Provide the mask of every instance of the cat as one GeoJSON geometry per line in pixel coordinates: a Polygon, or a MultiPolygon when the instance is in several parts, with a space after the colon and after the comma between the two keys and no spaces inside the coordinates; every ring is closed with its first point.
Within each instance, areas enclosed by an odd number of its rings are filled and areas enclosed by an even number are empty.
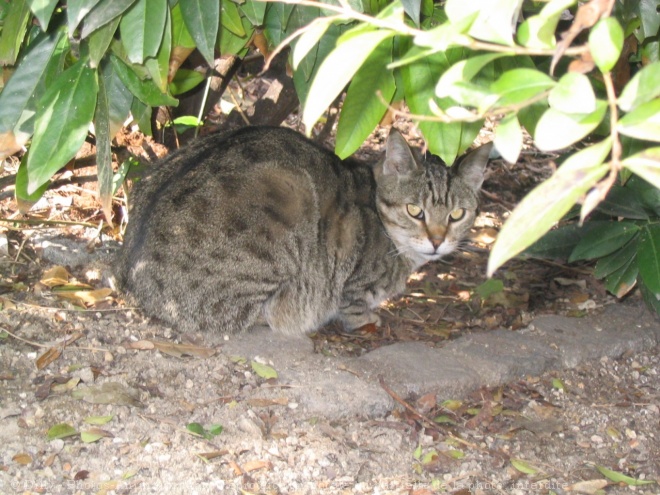
{"type": "Polygon", "coordinates": [[[247,127],[232,133],[207,136],[167,157],[134,187],[127,229],[116,272],[121,287],[149,314],[185,332],[211,330],[232,333],[245,331],[263,319],[273,330],[292,335],[310,333],[335,318],[349,331],[380,320],[374,311],[382,301],[403,291],[408,276],[422,265],[453,252],[472,227],[491,144],[478,148],[450,169],[433,156],[421,160],[397,130],[390,131],[382,158],[372,167],[350,159],[344,161],[293,130],[275,127],[247,127]]]}

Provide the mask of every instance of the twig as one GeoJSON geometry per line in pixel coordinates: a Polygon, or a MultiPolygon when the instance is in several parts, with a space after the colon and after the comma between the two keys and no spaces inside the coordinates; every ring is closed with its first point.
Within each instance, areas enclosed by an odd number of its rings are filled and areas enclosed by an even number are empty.
{"type": "Polygon", "coordinates": [[[387,385],[384,380],[384,378],[381,374],[379,377],[379,384],[392,398],[394,400],[401,405],[407,410],[415,417],[421,421],[422,423],[426,423],[427,426],[437,430],[439,429],[438,425],[432,420],[419,412],[397,394],[391,389],[387,385]]]}

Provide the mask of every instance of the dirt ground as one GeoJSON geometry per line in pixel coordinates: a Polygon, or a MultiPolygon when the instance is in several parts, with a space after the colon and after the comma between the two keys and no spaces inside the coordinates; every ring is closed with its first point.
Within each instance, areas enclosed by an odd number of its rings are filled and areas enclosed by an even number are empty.
{"type": "MultiPolygon", "coordinates": [[[[575,369],[525,377],[496,389],[478,389],[470,397],[440,398],[433,394],[408,397],[382,417],[355,416],[331,420],[309,413],[282,393],[293,384],[281,381],[255,357],[226,355],[224,335],[182,335],[142,316],[89,270],[105,246],[120,238],[119,230],[97,233],[100,213],[89,184],[69,173],[70,184],[50,193],[25,222],[2,222],[0,254],[0,494],[415,494],[485,495],[490,494],[659,494],[660,473],[660,349],[592,362],[575,369]],[[41,257],[45,237],[62,234],[90,240],[89,264],[59,268],[41,257]]],[[[462,335],[500,328],[523,329],[534,315],[553,313],[579,317],[616,302],[584,268],[530,260],[515,260],[497,274],[503,288],[491,292],[483,287],[487,251],[506,212],[526,191],[550,172],[540,157],[530,154],[514,167],[495,162],[485,185],[484,203],[468,250],[412,276],[407,293],[381,309],[385,325],[345,335],[330,326],[312,336],[316,352],[328,356],[356,356],[395,342],[422,341],[435,347],[462,335]]],[[[11,198],[0,202],[0,218],[22,220],[11,198]]],[[[384,136],[375,135],[373,145],[379,144],[384,136]]],[[[634,295],[628,303],[639,304],[634,295]]]]}

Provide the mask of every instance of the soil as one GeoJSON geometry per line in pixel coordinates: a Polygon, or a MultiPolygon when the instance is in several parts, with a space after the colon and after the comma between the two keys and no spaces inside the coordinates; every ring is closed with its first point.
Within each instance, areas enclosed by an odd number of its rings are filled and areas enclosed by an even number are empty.
{"type": "MultiPolygon", "coordinates": [[[[572,369],[528,376],[494,389],[482,388],[467,397],[440,397],[432,393],[401,397],[397,407],[380,416],[359,415],[336,419],[310,413],[282,393],[293,384],[269,376],[271,370],[256,358],[224,353],[225,335],[181,335],[127,306],[92,269],[102,259],[101,252],[120,237],[119,226],[99,232],[100,209],[87,185],[81,189],[74,174],[69,174],[70,184],[50,193],[29,217],[33,223],[5,223],[6,243],[0,242],[0,388],[0,493],[58,494],[208,494],[450,494],[461,495],[510,494],[659,494],[660,473],[660,355],[658,347],[616,359],[604,358],[572,369]],[[63,271],[42,256],[46,240],[62,235],[88,240],[89,252],[80,253],[86,261],[63,271]],[[73,221],[79,225],[52,225],[52,221],[73,221]]],[[[347,335],[330,326],[312,335],[316,352],[331,357],[361,355],[394,342],[421,341],[435,347],[463,335],[500,328],[523,329],[535,315],[553,313],[579,317],[616,302],[584,268],[531,260],[515,260],[497,275],[502,288],[488,291],[484,275],[488,248],[511,205],[551,171],[544,157],[529,153],[516,167],[495,163],[485,184],[485,197],[469,250],[413,275],[406,294],[381,309],[384,325],[347,335]]],[[[1,218],[22,220],[12,199],[0,202],[1,218]]],[[[384,135],[376,133],[371,145],[380,144],[384,135]]]]}

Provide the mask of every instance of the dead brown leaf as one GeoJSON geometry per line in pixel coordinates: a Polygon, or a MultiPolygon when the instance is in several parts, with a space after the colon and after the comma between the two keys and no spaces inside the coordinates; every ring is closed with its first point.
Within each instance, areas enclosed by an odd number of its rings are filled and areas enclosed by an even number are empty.
{"type": "Polygon", "coordinates": [[[215,458],[223,456],[228,454],[229,452],[226,448],[221,450],[195,454],[198,456],[205,459],[206,460],[211,460],[215,458]]]}
{"type": "Polygon", "coordinates": [[[252,461],[248,461],[242,465],[242,469],[245,473],[264,469],[268,470],[272,469],[272,464],[270,461],[260,460],[256,460],[252,461]]]}
{"type": "MultiPolygon", "coordinates": [[[[103,301],[112,294],[112,289],[108,288],[100,288],[102,289],[90,290],[60,291],[56,292],[56,295],[61,298],[74,301],[83,306],[92,306],[99,302],[103,301]]],[[[81,283],[81,287],[85,286],[81,283]]]]}
{"type": "Polygon", "coordinates": [[[281,398],[270,399],[260,398],[248,399],[246,402],[253,407],[259,407],[282,406],[287,406],[289,402],[288,398],[283,397],[281,398]]]}
{"type": "Polygon", "coordinates": [[[416,405],[419,412],[423,414],[427,414],[429,412],[437,406],[437,397],[435,393],[427,393],[421,397],[416,401],[416,405]]]}
{"type": "Polygon", "coordinates": [[[596,493],[600,490],[608,485],[608,481],[601,479],[595,479],[593,480],[587,480],[578,482],[573,484],[566,488],[567,491],[572,491],[578,493],[587,495],[591,495],[596,493]]]}
{"type": "Polygon", "coordinates": [[[40,282],[50,288],[65,285],[67,284],[71,275],[69,273],[64,267],[59,265],[51,268],[46,271],[41,278],[40,282]]]}
{"type": "Polygon", "coordinates": [[[38,371],[43,369],[56,360],[61,356],[62,352],[62,348],[58,346],[59,347],[51,347],[45,352],[37,359],[36,364],[38,371]]]}
{"type": "Polygon", "coordinates": [[[33,460],[29,454],[25,453],[18,453],[12,457],[12,460],[17,463],[22,465],[26,465],[31,464],[33,460]]]}
{"type": "Polygon", "coordinates": [[[609,15],[614,5],[614,0],[592,0],[587,3],[581,5],[578,9],[571,27],[561,35],[561,40],[557,43],[557,47],[552,59],[550,69],[550,74],[553,74],[555,66],[566,50],[583,30],[594,26],[598,20],[609,15]]]}
{"type": "Polygon", "coordinates": [[[208,358],[212,356],[217,352],[214,349],[190,344],[177,344],[168,342],[156,341],[152,341],[156,349],[165,354],[177,357],[188,356],[192,356],[204,358],[208,358]]]}

